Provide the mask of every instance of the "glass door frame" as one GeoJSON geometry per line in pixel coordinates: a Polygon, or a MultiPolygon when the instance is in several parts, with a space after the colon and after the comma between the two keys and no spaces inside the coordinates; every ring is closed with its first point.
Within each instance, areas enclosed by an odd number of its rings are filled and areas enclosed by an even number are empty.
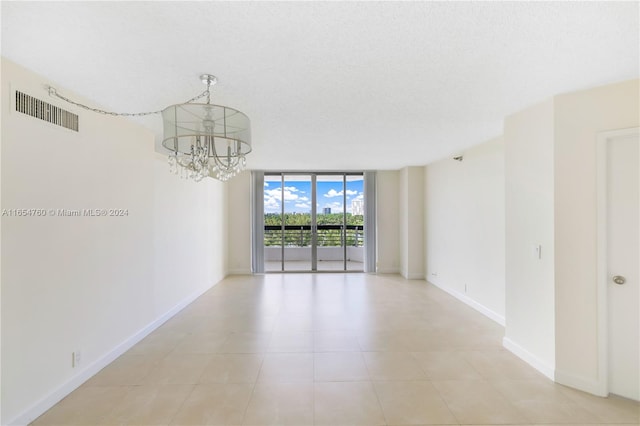
{"type": "MultiPolygon", "coordinates": [[[[278,172],[264,172],[263,176],[280,176],[281,204],[280,212],[281,216],[281,253],[280,260],[281,264],[280,271],[268,271],[264,268],[266,272],[363,272],[363,270],[348,270],[347,223],[347,176],[362,176],[364,182],[364,172],[350,171],[352,172],[328,172],[298,171],[280,171],[278,172]],[[287,176],[309,176],[311,187],[311,222],[310,226],[311,242],[311,268],[307,270],[292,271],[285,268],[286,263],[285,250],[286,246],[285,241],[286,222],[285,217],[285,185],[287,176]],[[318,270],[318,235],[317,212],[317,176],[342,176],[342,219],[340,241],[342,248],[342,258],[343,266],[342,270],[318,270]]],[[[366,250],[366,246],[362,248],[366,250]]],[[[264,210],[262,214],[264,217],[264,210]]]]}
{"type": "MultiPolygon", "coordinates": [[[[315,188],[316,182],[316,174],[305,172],[280,172],[281,182],[281,257],[281,268],[280,272],[317,272],[317,219],[316,192],[315,188]],[[311,222],[310,226],[311,244],[311,267],[310,271],[303,270],[297,271],[285,269],[286,261],[286,243],[285,245],[286,235],[285,204],[285,185],[287,176],[309,176],[311,188],[311,222]]],[[[278,174],[265,173],[265,175],[270,175],[274,176],[278,174]]]]}

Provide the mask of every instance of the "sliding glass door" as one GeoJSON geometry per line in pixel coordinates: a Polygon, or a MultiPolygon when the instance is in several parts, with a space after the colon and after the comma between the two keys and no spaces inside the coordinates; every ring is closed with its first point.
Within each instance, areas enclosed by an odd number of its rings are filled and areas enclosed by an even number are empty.
{"type": "Polygon", "coordinates": [[[281,247],[283,271],[313,271],[312,252],[314,248],[312,226],[315,217],[311,200],[312,176],[307,174],[293,175],[283,175],[282,207],[283,223],[281,230],[281,239],[283,243],[281,247]]]}
{"type": "Polygon", "coordinates": [[[266,272],[354,271],[363,271],[364,251],[364,210],[363,177],[362,173],[264,173],[264,260],[266,272]]]}
{"type": "Polygon", "coordinates": [[[344,174],[325,174],[317,176],[316,187],[318,213],[317,218],[317,245],[318,257],[317,268],[321,271],[329,271],[334,270],[347,271],[351,270],[358,271],[363,271],[364,242],[363,237],[363,174],[344,174]]]}

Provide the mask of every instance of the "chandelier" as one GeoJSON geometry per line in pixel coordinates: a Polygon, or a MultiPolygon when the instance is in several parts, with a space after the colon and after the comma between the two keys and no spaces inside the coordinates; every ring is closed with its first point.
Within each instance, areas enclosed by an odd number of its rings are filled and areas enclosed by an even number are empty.
{"type": "Polygon", "coordinates": [[[168,159],[171,172],[199,181],[209,175],[225,182],[246,168],[246,155],[251,151],[250,132],[250,122],[246,115],[235,109],[210,103],[210,87],[217,82],[216,76],[204,74],[199,78],[207,85],[206,96],[206,103],[187,103],[169,106],[162,111],[164,126],[164,138],[161,144],[171,152],[168,159]]]}
{"type": "Polygon", "coordinates": [[[48,87],[49,94],[76,106],[101,114],[116,116],[142,116],[156,114],[162,114],[164,131],[162,146],[170,151],[168,162],[172,173],[198,181],[210,176],[222,181],[226,181],[246,168],[246,156],[251,150],[250,121],[245,114],[235,109],[210,103],[211,93],[211,86],[217,83],[217,78],[209,74],[204,74],[199,77],[206,87],[204,92],[184,103],[170,106],[161,111],[134,113],[122,113],[107,111],[87,106],[60,95],[54,87],[48,87]],[[206,96],[206,103],[196,103],[194,102],[206,96]]]}

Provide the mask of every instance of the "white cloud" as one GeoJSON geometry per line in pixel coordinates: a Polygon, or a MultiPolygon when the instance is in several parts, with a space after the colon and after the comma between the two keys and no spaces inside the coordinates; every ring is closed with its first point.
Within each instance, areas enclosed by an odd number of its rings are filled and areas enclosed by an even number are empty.
{"type": "MultiPolygon", "coordinates": [[[[309,210],[311,209],[310,197],[303,195],[305,192],[294,186],[284,186],[284,202],[287,203],[287,211],[293,205],[295,208],[309,210]]],[[[264,211],[268,213],[278,213],[281,211],[283,194],[282,187],[270,189],[264,188],[264,211]]],[[[324,203],[317,203],[317,208],[319,212],[325,207],[331,208],[333,213],[342,213],[344,207],[340,198],[337,201],[324,203]]],[[[347,212],[351,212],[351,203],[353,200],[364,199],[363,193],[353,190],[346,190],[348,198],[346,209],[347,212]]],[[[331,189],[323,196],[327,198],[343,197],[344,192],[331,189]]]]}
{"type": "Polygon", "coordinates": [[[264,182],[264,187],[268,187],[269,185],[269,183],[268,182],[264,182]]]}
{"type": "MultiPolygon", "coordinates": [[[[272,189],[264,189],[264,207],[266,212],[276,213],[281,211],[281,205],[283,193],[282,188],[276,188],[272,189]]],[[[297,192],[297,188],[293,187],[285,187],[284,194],[284,201],[289,202],[298,201],[300,197],[293,192],[297,192]]]]}
{"type": "MultiPolygon", "coordinates": [[[[305,194],[305,192],[294,186],[285,186],[283,192],[281,187],[270,189],[264,189],[264,206],[265,212],[272,213],[277,213],[281,211],[281,203],[284,194],[284,203],[298,203],[294,206],[298,208],[310,209],[309,197],[300,194],[305,194]]],[[[291,204],[287,204],[288,207],[291,204]]]]}
{"type": "Polygon", "coordinates": [[[276,213],[280,212],[280,202],[274,198],[269,198],[265,197],[264,202],[264,206],[265,212],[272,213],[276,213]]]}
{"type": "MultiPolygon", "coordinates": [[[[336,190],[332,188],[325,195],[324,193],[324,197],[331,198],[341,196],[343,196],[344,192],[342,191],[336,191],[336,190]]],[[[346,190],[347,196],[352,196],[358,194],[358,191],[352,190],[346,190]]]]}
{"type": "MultiPolygon", "coordinates": [[[[285,202],[288,201],[294,201],[299,199],[299,195],[293,193],[297,191],[297,188],[293,187],[285,187],[284,194],[284,198],[285,202]]],[[[281,201],[282,199],[283,192],[281,188],[274,188],[276,189],[265,190],[264,192],[265,200],[268,196],[270,198],[274,198],[281,201]]]]}

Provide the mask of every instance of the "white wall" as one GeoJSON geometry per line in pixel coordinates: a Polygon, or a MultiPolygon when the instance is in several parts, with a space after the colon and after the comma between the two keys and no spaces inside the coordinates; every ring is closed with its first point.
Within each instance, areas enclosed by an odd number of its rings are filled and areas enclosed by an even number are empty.
{"type": "Polygon", "coordinates": [[[640,126],[639,94],[640,90],[639,79],[588,90],[556,96],[554,100],[555,106],[555,234],[556,258],[555,266],[556,332],[556,346],[557,380],[562,383],[593,392],[597,386],[598,377],[597,277],[596,152],[597,132],[640,126]]]}
{"type": "MultiPolygon", "coordinates": [[[[41,413],[133,344],[178,309],[224,276],[224,267],[219,260],[224,248],[224,188],[217,182],[190,183],[169,174],[165,160],[157,161],[151,132],[127,120],[99,115],[58,103],[47,95],[43,85],[53,83],[4,59],[2,63],[2,209],[32,208],[41,209],[127,209],[127,216],[118,217],[2,217],[2,242],[3,264],[1,281],[2,301],[2,424],[13,422],[26,423],[41,413]],[[12,92],[15,88],[80,115],[80,131],[76,133],[12,110],[12,92]],[[79,348],[82,352],[82,364],[74,369],[71,365],[71,353],[79,348]]],[[[78,96],[59,87],[62,92],[82,101],[78,96]]]]}
{"type": "MultiPolygon", "coordinates": [[[[500,202],[500,193],[494,192],[495,204],[483,192],[492,179],[499,180],[500,166],[497,162],[491,166],[491,145],[501,143],[494,141],[465,152],[462,164],[447,160],[426,166],[426,260],[428,279],[487,314],[486,308],[499,313],[499,286],[486,287],[491,281],[481,279],[493,270],[496,277],[501,254],[505,257],[505,307],[506,327],[505,346],[545,374],[561,383],[594,393],[602,389],[599,351],[597,279],[596,142],[599,132],[640,126],[639,81],[635,80],[557,96],[507,117],[504,129],[504,219],[494,210],[500,202]],[[504,220],[505,248],[501,248],[495,239],[484,252],[478,249],[490,235],[499,235],[500,220],[504,220]],[[476,219],[483,236],[476,235],[467,225],[476,219]],[[468,294],[475,289],[467,281],[483,281],[476,294],[468,294]],[[539,245],[542,249],[540,259],[534,249],[539,245]],[[467,162],[477,157],[477,163],[467,162]]],[[[401,182],[402,197],[409,197],[401,182]]]]}
{"type": "MultiPolygon", "coordinates": [[[[2,424],[3,415],[2,410],[2,401],[1,401],[3,377],[2,376],[2,338],[1,338],[3,326],[2,325],[2,259],[2,233],[3,221],[0,215],[0,424],[2,424]]],[[[1,182],[2,170],[2,155],[1,157],[2,150],[0,146],[0,212],[3,206],[2,199],[2,186],[1,182]]],[[[0,129],[3,129],[4,112],[6,105],[3,101],[0,105],[0,129]]],[[[5,88],[0,81],[0,91],[4,91],[5,88]]],[[[0,145],[5,136],[0,134],[0,145]]]]}
{"type": "Polygon", "coordinates": [[[506,315],[505,346],[526,360],[548,376],[553,377],[555,362],[555,312],[554,279],[554,136],[553,120],[554,110],[553,101],[549,100],[505,118],[504,131],[505,155],[506,257],[506,315]],[[541,258],[537,257],[534,247],[541,245],[541,258]]]}
{"type": "Polygon", "coordinates": [[[399,224],[399,171],[377,171],[376,194],[376,212],[377,222],[376,227],[377,242],[376,246],[377,252],[377,273],[399,273],[400,269],[399,224]]]}
{"type": "Polygon", "coordinates": [[[399,223],[400,233],[399,237],[400,257],[400,272],[403,277],[409,279],[424,279],[424,167],[405,167],[400,171],[399,186],[399,223]]]}
{"type": "Polygon", "coordinates": [[[229,274],[251,274],[251,268],[251,171],[245,171],[227,182],[228,187],[226,200],[227,212],[229,219],[227,230],[228,234],[227,239],[227,267],[229,274]]]}
{"type": "Polygon", "coordinates": [[[463,162],[447,159],[425,166],[425,235],[426,253],[425,260],[427,280],[471,305],[498,322],[504,325],[505,305],[505,289],[504,144],[501,136],[463,152],[463,162]]]}
{"type": "Polygon", "coordinates": [[[154,287],[155,311],[159,313],[167,312],[179,301],[189,298],[192,294],[204,292],[213,284],[223,279],[226,274],[225,256],[226,246],[224,231],[226,227],[225,204],[225,183],[212,179],[206,179],[197,183],[191,180],[182,179],[170,173],[165,156],[155,153],[154,170],[154,186],[155,190],[154,205],[154,287]]]}

